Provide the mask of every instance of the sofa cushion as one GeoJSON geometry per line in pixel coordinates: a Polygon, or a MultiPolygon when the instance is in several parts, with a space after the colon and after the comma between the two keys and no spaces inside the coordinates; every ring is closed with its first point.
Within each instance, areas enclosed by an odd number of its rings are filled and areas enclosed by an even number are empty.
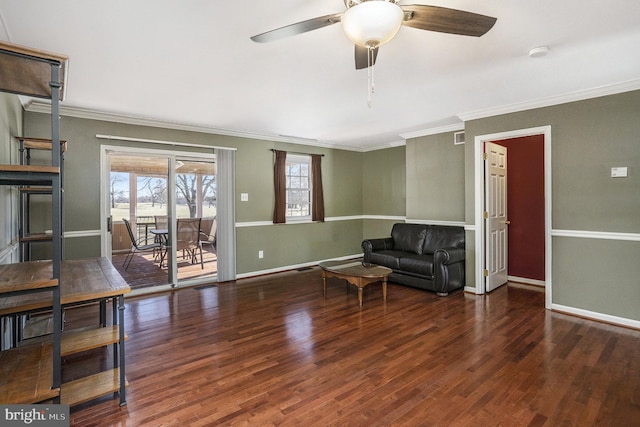
{"type": "Polygon", "coordinates": [[[434,259],[433,256],[427,255],[406,254],[401,257],[399,261],[400,270],[415,274],[429,277],[433,277],[433,263],[434,259]]]}
{"type": "Polygon", "coordinates": [[[419,224],[396,223],[393,227],[391,235],[394,243],[394,250],[412,253],[415,254],[422,254],[426,232],[426,226],[419,224]]]}
{"type": "Polygon", "coordinates": [[[383,250],[381,251],[377,251],[370,254],[369,262],[373,264],[379,265],[398,270],[399,266],[399,259],[404,253],[399,251],[389,250],[383,250]]]}
{"type": "Polygon", "coordinates": [[[424,241],[424,244],[422,253],[427,254],[433,254],[437,249],[451,247],[464,247],[465,237],[463,227],[449,226],[432,225],[428,227],[424,241]]]}

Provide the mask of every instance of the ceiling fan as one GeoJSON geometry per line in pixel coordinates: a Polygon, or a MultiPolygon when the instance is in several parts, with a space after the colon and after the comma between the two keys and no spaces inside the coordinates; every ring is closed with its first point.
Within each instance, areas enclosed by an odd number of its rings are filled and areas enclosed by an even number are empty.
{"type": "Polygon", "coordinates": [[[394,37],[402,25],[424,30],[446,33],[479,37],[489,31],[496,22],[496,18],[465,11],[436,6],[422,5],[397,5],[402,0],[344,0],[346,11],[302,21],[256,35],[250,38],[255,42],[269,42],[307,32],[341,22],[346,35],[355,45],[355,65],[357,70],[369,67],[375,64],[379,48],[394,37]]]}

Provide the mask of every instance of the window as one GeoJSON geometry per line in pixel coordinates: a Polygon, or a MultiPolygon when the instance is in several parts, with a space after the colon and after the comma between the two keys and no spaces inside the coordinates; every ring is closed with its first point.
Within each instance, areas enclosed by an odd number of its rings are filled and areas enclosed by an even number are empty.
{"type": "Polygon", "coordinates": [[[286,217],[292,219],[311,219],[311,192],[312,188],[311,171],[311,157],[307,155],[287,154],[285,171],[286,183],[286,217]]]}
{"type": "Polygon", "coordinates": [[[324,201],[322,181],[321,162],[322,155],[318,154],[305,155],[291,154],[281,150],[274,150],[274,186],[275,200],[273,220],[274,225],[285,223],[289,220],[307,220],[324,222],[324,201]]]}

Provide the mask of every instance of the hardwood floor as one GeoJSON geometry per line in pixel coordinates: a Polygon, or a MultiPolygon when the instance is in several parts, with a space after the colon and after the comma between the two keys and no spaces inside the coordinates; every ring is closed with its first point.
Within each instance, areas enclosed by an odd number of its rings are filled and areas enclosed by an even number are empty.
{"type": "MultiPolygon", "coordinates": [[[[387,302],[383,304],[381,286],[374,284],[364,289],[364,307],[359,310],[356,290],[333,278],[328,281],[326,299],[322,294],[321,272],[317,269],[281,273],[196,289],[192,288],[126,300],[128,404],[122,408],[112,396],[71,409],[71,425],[84,426],[334,425],[465,426],[640,426],[640,332],[544,310],[543,292],[505,286],[482,298],[458,292],[446,297],[390,283],[387,302]]],[[[87,374],[112,362],[105,349],[64,360],[64,378],[87,374]]],[[[66,317],[67,324],[73,327],[96,321],[95,307],[74,308],[66,317]]]]}

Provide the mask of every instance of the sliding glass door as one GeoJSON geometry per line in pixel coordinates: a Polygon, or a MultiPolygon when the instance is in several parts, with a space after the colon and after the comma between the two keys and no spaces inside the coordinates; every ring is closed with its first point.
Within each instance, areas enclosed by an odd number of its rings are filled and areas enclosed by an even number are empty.
{"type": "Polygon", "coordinates": [[[215,281],[217,270],[217,194],[215,157],[212,153],[198,154],[162,150],[134,149],[127,147],[103,147],[105,168],[108,172],[103,174],[103,192],[104,214],[108,219],[103,236],[103,250],[133,289],[156,287],[170,287],[215,281]]]}
{"type": "Polygon", "coordinates": [[[189,284],[204,277],[210,277],[217,274],[217,201],[216,164],[214,159],[206,161],[181,156],[176,158],[175,177],[175,195],[176,219],[175,226],[176,232],[175,241],[177,280],[179,284],[189,284]]]}
{"type": "Polygon", "coordinates": [[[168,268],[162,268],[168,265],[169,258],[162,246],[163,235],[156,234],[158,229],[167,229],[170,210],[168,187],[170,159],[165,156],[154,156],[113,151],[109,153],[108,200],[111,234],[110,238],[111,246],[110,256],[114,265],[133,289],[167,285],[171,283],[168,268]]]}

